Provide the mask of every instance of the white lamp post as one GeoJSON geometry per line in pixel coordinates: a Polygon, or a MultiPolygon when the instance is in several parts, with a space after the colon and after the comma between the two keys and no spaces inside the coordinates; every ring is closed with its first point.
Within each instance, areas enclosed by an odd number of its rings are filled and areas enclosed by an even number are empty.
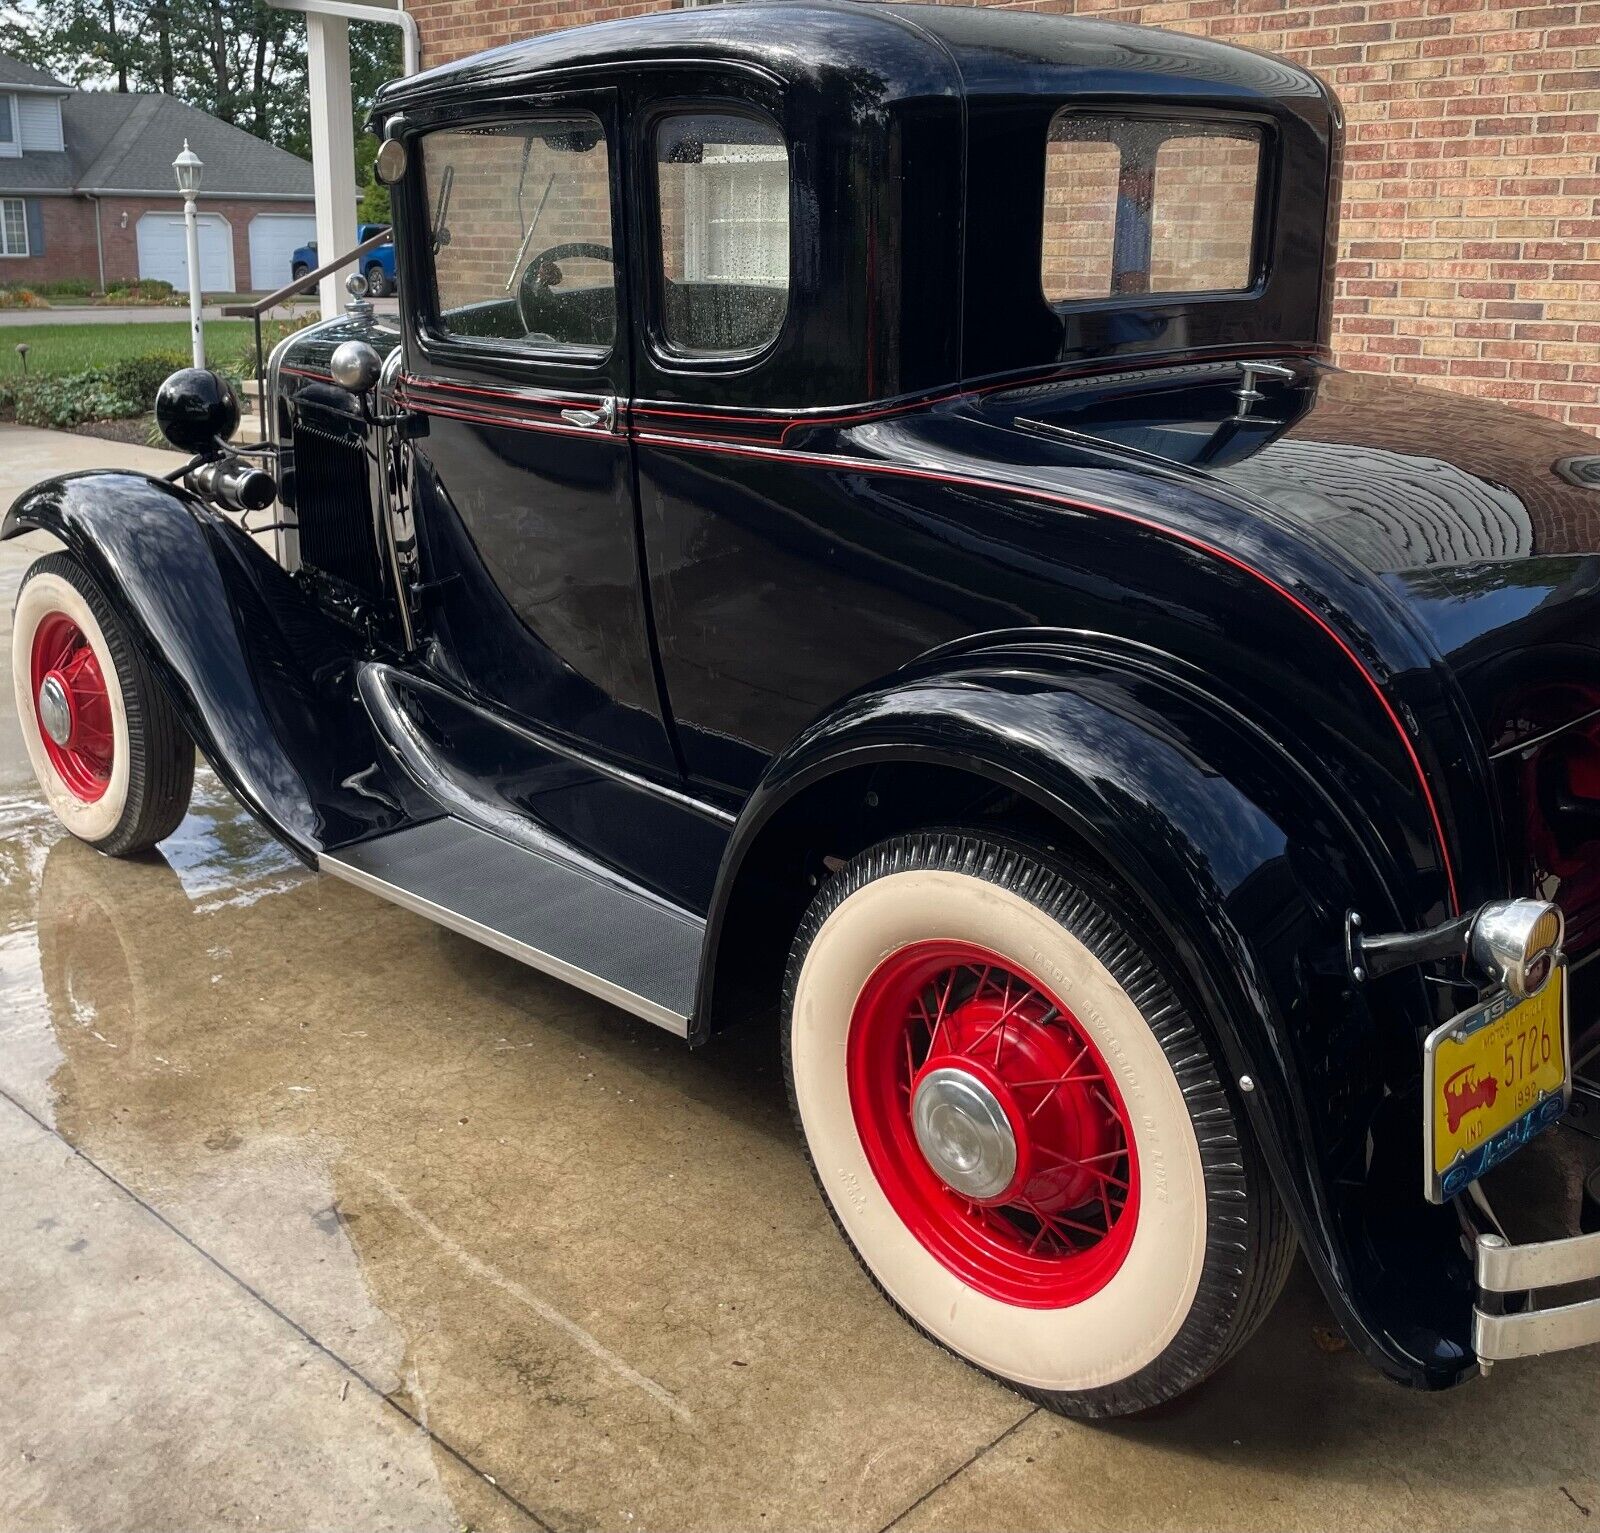
{"type": "Polygon", "coordinates": [[[202,324],[202,305],[196,198],[201,185],[203,164],[185,139],[183,149],[173,163],[178,188],[184,199],[192,340],[192,362],[195,367],[204,367],[205,359],[202,324]]]}

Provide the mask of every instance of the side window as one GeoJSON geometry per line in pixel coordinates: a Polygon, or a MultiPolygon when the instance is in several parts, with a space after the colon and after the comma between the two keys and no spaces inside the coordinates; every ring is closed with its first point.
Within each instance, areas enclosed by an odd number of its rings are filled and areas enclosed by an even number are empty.
{"type": "Polygon", "coordinates": [[[1063,112],[1051,124],[1046,159],[1041,280],[1046,299],[1058,303],[1155,292],[1205,293],[1248,290],[1255,275],[1255,244],[1263,142],[1261,130],[1253,125],[1137,118],[1063,112]]]}
{"type": "Polygon", "coordinates": [[[678,113],[659,120],[655,132],[659,235],[662,270],[660,327],[666,344],[676,352],[699,357],[737,356],[760,349],[777,336],[788,308],[790,237],[789,161],[782,135],[775,123],[728,113],[678,113]]]}
{"type": "Polygon", "coordinates": [[[513,123],[434,131],[422,140],[422,164],[430,221],[435,303],[440,327],[446,335],[506,340],[534,348],[608,349],[614,342],[618,318],[612,241],[609,155],[601,123],[588,115],[550,115],[513,123]]]}

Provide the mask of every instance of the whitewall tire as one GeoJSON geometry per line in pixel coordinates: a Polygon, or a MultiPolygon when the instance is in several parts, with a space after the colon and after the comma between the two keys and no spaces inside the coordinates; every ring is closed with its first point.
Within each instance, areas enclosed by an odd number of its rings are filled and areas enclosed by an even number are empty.
{"type": "Polygon", "coordinates": [[[1099,1417],[1146,1409],[1198,1383],[1247,1339],[1280,1291],[1294,1247],[1282,1210],[1217,1067],[1213,1047],[1109,886],[1085,880],[1028,847],[951,831],[898,837],[860,854],[819,892],[795,941],[785,990],[787,1080],[818,1183],[841,1230],[880,1289],[920,1328],[974,1365],[1067,1414],[1099,1417]]]}
{"type": "Polygon", "coordinates": [[[28,755],[46,802],[69,832],[110,856],[141,852],[172,833],[187,811],[192,789],[195,750],[166,697],[131,643],[101,589],[73,557],[54,553],[36,561],[23,578],[12,621],[12,673],[18,717],[28,755]]]}

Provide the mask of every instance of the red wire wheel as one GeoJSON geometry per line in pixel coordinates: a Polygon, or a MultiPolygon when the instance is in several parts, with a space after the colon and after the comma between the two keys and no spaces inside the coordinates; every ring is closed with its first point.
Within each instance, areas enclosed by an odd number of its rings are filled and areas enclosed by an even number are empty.
{"type": "Polygon", "coordinates": [[[32,698],[42,746],[54,770],[72,794],[84,803],[96,802],[105,794],[112,776],[114,745],[111,702],[99,659],[82,628],[67,614],[58,612],[43,618],[34,633],[30,668],[32,698]]]}
{"type": "Polygon", "coordinates": [[[858,1134],[877,1181],[902,1222],[929,1252],[972,1288],[1003,1302],[1029,1308],[1064,1308],[1087,1300],[1113,1279],[1129,1250],[1139,1214],[1138,1163],[1130,1117],[1102,1056],[1069,1009],[1034,976],[992,951],[960,941],[930,940],[903,947],[877,966],[858,997],[849,1025],[847,1063],[851,1105],[858,1134]]]}

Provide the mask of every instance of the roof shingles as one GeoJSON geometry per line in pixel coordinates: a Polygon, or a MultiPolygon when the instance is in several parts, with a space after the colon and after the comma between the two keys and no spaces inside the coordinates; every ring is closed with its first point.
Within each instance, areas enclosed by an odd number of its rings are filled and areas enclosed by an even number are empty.
{"type": "Polygon", "coordinates": [[[69,92],[71,88],[44,71],[8,55],[0,55],[0,86],[16,86],[51,91],[69,92]]]}
{"type": "MultiPolygon", "coordinates": [[[[0,192],[174,193],[172,162],[186,140],[204,162],[203,195],[211,196],[312,198],[312,169],[307,162],[201,110],[166,95],[73,90],[62,99],[64,152],[30,152],[0,160],[0,192]]],[[[18,61],[0,55],[0,85],[29,83],[8,77],[7,70],[30,70],[18,61]]],[[[50,77],[33,70],[46,83],[50,77]]]]}

